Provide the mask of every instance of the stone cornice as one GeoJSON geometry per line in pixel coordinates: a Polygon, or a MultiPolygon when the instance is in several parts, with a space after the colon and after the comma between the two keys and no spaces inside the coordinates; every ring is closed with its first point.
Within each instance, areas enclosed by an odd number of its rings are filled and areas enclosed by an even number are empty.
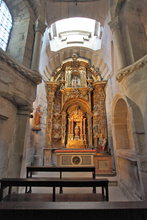
{"type": "Polygon", "coordinates": [[[120,70],[117,74],[116,78],[118,82],[121,82],[124,78],[125,77],[134,72],[135,71],[136,71],[143,67],[147,64],[147,55],[145,55],[145,56],[134,63],[120,70]]]}
{"type": "Polygon", "coordinates": [[[18,64],[15,60],[11,58],[1,49],[0,50],[0,60],[6,63],[13,69],[18,72],[25,77],[30,80],[34,83],[37,84],[41,83],[42,79],[42,78],[39,72],[35,71],[32,70],[28,68],[21,64],[18,64]]]}
{"type": "Polygon", "coordinates": [[[118,15],[117,17],[113,18],[113,20],[108,23],[112,31],[112,32],[117,29],[120,29],[120,23],[118,15]]]}

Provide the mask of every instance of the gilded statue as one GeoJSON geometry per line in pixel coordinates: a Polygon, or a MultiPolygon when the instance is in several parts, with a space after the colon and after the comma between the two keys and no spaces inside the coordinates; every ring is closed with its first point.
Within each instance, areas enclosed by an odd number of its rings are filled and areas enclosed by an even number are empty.
{"type": "Polygon", "coordinates": [[[40,121],[42,113],[40,109],[40,107],[39,105],[36,109],[36,111],[34,115],[33,126],[32,130],[33,129],[34,130],[41,130],[40,127],[40,121]]]}
{"type": "Polygon", "coordinates": [[[105,153],[106,149],[107,140],[103,134],[100,134],[98,140],[98,145],[99,151],[103,153],[104,151],[105,153]]]}
{"type": "Polygon", "coordinates": [[[79,126],[76,125],[75,128],[75,137],[79,137],[80,130],[79,126]]]}

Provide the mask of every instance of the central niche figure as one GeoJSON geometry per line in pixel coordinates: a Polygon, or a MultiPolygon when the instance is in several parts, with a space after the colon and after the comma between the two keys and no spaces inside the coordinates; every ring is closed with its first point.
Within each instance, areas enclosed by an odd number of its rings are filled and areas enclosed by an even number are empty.
{"type": "Polygon", "coordinates": [[[69,148],[85,148],[86,146],[86,128],[85,121],[86,119],[83,112],[80,108],[79,106],[74,106],[76,105],[72,106],[71,107],[68,111],[68,132],[67,136],[68,138],[66,147],[69,148]]]}
{"type": "Polygon", "coordinates": [[[79,126],[76,125],[75,128],[75,134],[74,138],[77,139],[79,139],[80,130],[79,126]]]}
{"type": "Polygon", "coordinates": [[[82,86],[81,85],[79,76],[73,76],[71,82],[72,87],[75,88],[82,86]]]}

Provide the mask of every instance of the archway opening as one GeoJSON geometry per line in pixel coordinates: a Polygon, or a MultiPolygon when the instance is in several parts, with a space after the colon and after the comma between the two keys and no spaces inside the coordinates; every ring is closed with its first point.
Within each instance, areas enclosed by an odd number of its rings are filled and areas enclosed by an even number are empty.
{"type": "Polygon", "coordinates": [[[117,103],[116,104],[114,114],[114,132],[115,138],[114,136],[116,143],[116,148],[119,149],[126,149],[130,148],[129,133],[128,135],[129,130],[128,115],[128,108],[126,103],[123,99],[119,99],[117,103]]]}

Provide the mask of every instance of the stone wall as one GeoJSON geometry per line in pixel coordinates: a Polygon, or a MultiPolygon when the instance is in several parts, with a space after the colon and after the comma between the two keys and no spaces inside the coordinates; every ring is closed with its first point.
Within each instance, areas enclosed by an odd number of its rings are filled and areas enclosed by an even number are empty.
{"type": "Polygon", "coordinates": [[[1,105],[0,110],[0,178],[3,177],[7,177],[8,175],[8,162],[10,158],[10,154],[11,150],[13,147],[15,139],[16,127],[17,113],[17,109],[16,105],[12,103],[8,100],[2,97],[0,97],[0,101],[1,105]]]}
{"type": "Polygon", "coordinates": [[[31,70],[17,63],[5,53],[0,49],[0,100],[1,104],[0,113],[0,126],[1,130],[0,134],[1,164],[0,176],[2,177],[6,176],[11,177],[19,177],[21,172],[22,164],[24,149],[28,147],[26,144],[26,131],[29,130],[29,123],[28,123],[30,116],[31,111],[32,113],[32,104],[35,99],[35,95],[36,85],[41,82],[41,77],[38,72],[31,71],[31,70]]]}
{"type": "Polygon", "coordinates": [[[142,199],[146,198],[146,183],[147,179],[146,170],[146,164],[145,162],[147,158],[146,139],[147,138],[146,131],[146,126],[147,120],[146,113],[147,98],[146,83],[147,85],[146,71],[147,67],[146,62],[146,56],[141,59],[135,63],[119,71],[117,75],[117,80],[113,81],[109,80],[106,94],[107,100],[107,109],[112,109],[108,111],[109,117],[109,129],[113,128],[114,151],[119,182],[124,191],[130,196],[135,199],[142,199]],[[111,99],[108,94],[111,86],[112,90],[112,94],[113,100],[111,105],[111,99]],[[122,106],[120,100],[124,100],[126,106],[126,110],[124,111],[122,106]],[[131,190],[130,183],[133,185],[131,190]],[[115,113],[118,108],[118,114],[115,113]],[[113,82],[115,84],[110,84],[113,82]],[[136,184],[135,187],[133,184],[136,184]]]}

